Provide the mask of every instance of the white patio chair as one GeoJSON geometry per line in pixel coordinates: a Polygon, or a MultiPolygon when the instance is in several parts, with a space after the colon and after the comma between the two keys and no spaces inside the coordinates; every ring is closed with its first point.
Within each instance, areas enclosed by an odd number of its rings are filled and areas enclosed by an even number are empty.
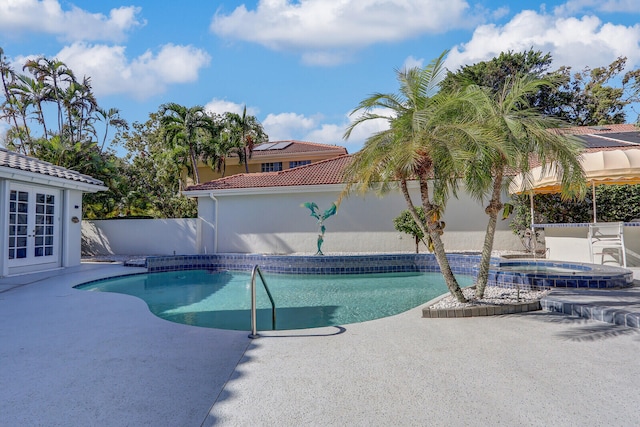
{"type": "Polygon", "coordinates": [[[613,222],[611,223],[593,223],[589,225],[589,230],[588,235],[591,263],[595,263],[594,259],[596,254],[601,256],[601,264],[604,264],[604,257],[606,249],[612,249],[616,250],[621,261],[621,266],[626,267],[626,253],[623,234],[624,222],[613,222]]]}

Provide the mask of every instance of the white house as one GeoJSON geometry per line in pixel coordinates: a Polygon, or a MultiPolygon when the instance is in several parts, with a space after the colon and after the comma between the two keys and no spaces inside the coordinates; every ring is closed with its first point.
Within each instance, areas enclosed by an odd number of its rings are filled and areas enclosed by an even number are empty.
{"type": "Polygon", "coordinates": [[[0,148],[0,248],[0,277],[10,275],[78,265],[81,261],[81,237],[82,195],[84,191],[93,193],[107,189],[102,182],[89,176],[30,157],[0,148]]]}
{"type": "MultiPolygon", "coordinates": [[[[253,253],[282,254],[315,252],[318,229],[315,218],[311,217],[309,210],[300,206],[307,201],[317,203],[321,212],[330,207],[344,189],[343,169],[352,160],[350,155],[339,157],[284,171],[236,175],[189,187],[183,194],[198,198],[197,253],[253,253]]],[[[392,220],[408,207],[399,191],[393,191],[381,197],[372,192],[365,195],[352,195],[343,200],[336,214],[325,221],[326,232],[322,249],[324,253],[349,252],[397,252],[414,250],[415,244],[413,237],[395,230],[392,220]]],[[[488,218],[483,206],[467,197],[461,192],[459,199],[451,199],[444,215],[446,226],[443,238],[447,251],[481,250],[488,218]]],[[[494,248],[500,250],[523,250],[523,245],[508,227],[508,221],[499,221],[494,248]]],[[[417,184],[413,183],[414,204],[420,204],[417,184]]]]}

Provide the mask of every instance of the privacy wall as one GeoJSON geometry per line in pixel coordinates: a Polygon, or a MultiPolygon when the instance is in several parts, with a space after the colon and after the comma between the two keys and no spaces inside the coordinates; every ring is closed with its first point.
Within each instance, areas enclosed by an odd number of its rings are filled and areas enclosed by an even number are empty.
{"type": "MultiPolygon", "coordinates": [[[[318,225],[316,219],[310,216],[310,211],[300,205],[306,202],[315,202],[322,212],[337,200],[342,187],[325,186],[321,189],[305,186],[280,189],[267,193],[263,191],[239,193],[221,192],[199,195],[198,200],[198,250],[202,253],[262,253],[273,254],[314,253],[317,249],[318,225]]],[[[322,248],[323,253],[356,252],[386,252],[415,251],[414,237],[395,231],[393,221],[407,206],[401,194],[396,191],[379,198],[374,192],[364,196],[353,195],[342,201],[336,214],[325,221],[326,231],[322,248]]],[[[466,197],[450,200],[443,219],[447,223],[443,239],[448,251],[481,250],[488,218],[484,211],[484,207],[466,197]]],[[[522,250],[523,246],[508,226],[508,221],[501,221],[498,225],[494,250],[522,250]]],[[[419,197],[414,193],[414,202],[419,203],[419,197]]]]}

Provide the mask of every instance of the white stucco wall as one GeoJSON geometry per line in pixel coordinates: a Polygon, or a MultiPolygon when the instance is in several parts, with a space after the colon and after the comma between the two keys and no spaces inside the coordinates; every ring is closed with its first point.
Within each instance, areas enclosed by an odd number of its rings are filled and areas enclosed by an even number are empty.
{"type": "Polygon", "coordinates": [[[79,243],[81,239],[82,198],[82,192],[77,190],[66,190],[63,192],[62,205],[62,228],[61,239],[63,239],[61,259],[63,268],[81,264],[81,246],[79,243]]]}
{"type": "Polygon", "coordinates": [[[108,255],[112,254],[133,255],[152,255],[193,254],[198,253],[196,219],[116,219],[112,220],[82,221],[82,250],[84,255],[108,255]]]}
{"type": "MultiPolygon", "coordinates": [[[[156,254],[161,255],[207,253],[265,253],[270,254],[315,253],[317,246],[318,227],[309,210],[300,206],[305,202],[315,202],[323,212],[339,196],[339,189],[333,188],[323,191],[316,189],[305,192],[298,191],[265,194],[258,191],[254,194],[220,195],[204,195],[198,198],[198,219],[153,219],[82,221],[83,255],[131,254],[156,254]]],[[[381,198],[372,192],[366,196],[354,195],[342,201],[337,214],[327,219],[325,238],[322,248],[324,253],[349,252],[412,252],[416,248],[413,238],[394,229],[393,220],[406,206],[403,197],[396,191],[381,198]]],[[[454,251],[469,250],[480,251],[483,243],[487,219],[482,206],[466,197],[450,200],[443,219],[447,223],[443,239],[447,250],[454,251]]],[[[509,230],[507,221],[499,221],[494,250],[523,250],[520,240],[509,230]]],[[[420,251],[427,251],[422,244],[420,251]]],[[[419,200],[416,193],[414,201],[419,200]]]]}
{"type": "MultiPolygon", "coordinates": [[[[229,195],[219,194],[199,197],[199,220],[202,238],[198,243],[200,252],[210,252],[213,246],[216,252],[227,253],[257,253],[284,254],[304,252],[311,253],[316,251],[317,231],[316,219],[310,216],[309,210],[300,205],[305,202],[315,202],[323,212],[338,198],[339,191],[335,189],[324,191],[312,188],[312,191],[271,194],[245,194],[229,195]],[[218,229],[217,240],[215,230],[216,225],[218,229]]],[[[343,201],[336,215],[325,220],[326,232],[322,249],[324,253],[341,252],[386,252],[413,251],[415,247],[413,238],[394,229],[393,220],[407,205],[399,192],[392,192],[381,198],[372,193],[365,196],[353,195],[343,201]]],[[[461,196],[460,200],[451,199],[443,218],[447,225],[443,237],[446,249],[451,251],[468,250],[480,251],[484,239],[487,217],[482,206],[467,197],[461,196]]],[[[499,221],[494,250],[523,250],[520,240],[508,229],[508,221],[499,221]]],[[[418,204],[419,199],[416,193],[414,200],[418,204]]]]}

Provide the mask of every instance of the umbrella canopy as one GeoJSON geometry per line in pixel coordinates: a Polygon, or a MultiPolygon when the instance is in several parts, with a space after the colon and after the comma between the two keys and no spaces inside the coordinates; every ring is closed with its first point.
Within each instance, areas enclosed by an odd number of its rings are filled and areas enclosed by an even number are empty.
{"type": "MultiPolygon", "coordinates": [[[[612,184],[619,185],[640,183],[640,147],[630,149],[621,149],[591,152],[582,155],[581,163],[587,180],[593,186],[603,184],[612,184]]],[[[560,182],[555,169],[547,167],[546,173],[542,173],[543,167],[539,166],[531,170],[530,175],[531,182],[527,183],[524,179],[523,175],[519,175],[514,178],[510,186],[510,193],[515,194],[531,192],[535,194],[557,193],[561,191],[560,182]]]]}
{"type": "MultiPolygon", "coordinates": [[[[597,222],[597,210],[595,192],[595,185],[611,185],[640,184],[640,148],[605,150],[582,154],[581,164],[583,168],[587,182],[591,184],[592,188],[593,212],[593,223],[597,222]]],[[[534,194],[560,193],[561,189],[561,183],[556,173],[556,169],[548,167],[544,174],[543,169],[540,165],[530,171],[530,182],[525,181],[522,174],[515,177],[509,187],[510,193],[515,194],[525,193],[534,194]]]]}

